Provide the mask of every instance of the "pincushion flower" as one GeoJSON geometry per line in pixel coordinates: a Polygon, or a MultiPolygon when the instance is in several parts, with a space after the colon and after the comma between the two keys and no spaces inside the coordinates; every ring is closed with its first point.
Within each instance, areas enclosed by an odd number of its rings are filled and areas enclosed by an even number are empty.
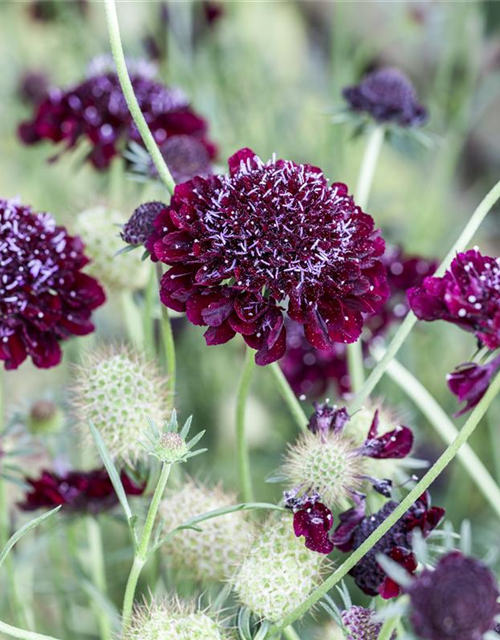
{"type": "MultiPolygon", "coordinates": [[[[342,623],[348,633],[347,640],[377,640],[383,625],[382,622],[376,620],[376,612],[372,609],[368,609],[358,606],[351,606],[350,608],[343,611],[341,615],[342,623]]],[[[395,640],[397,634],[394,632],[391,636],[391,640],[395,640]]]]}
{"type": "Polygon", "coordinates": [[[427,109],[418,101],[415,89],[406,75],[397,68],[385,67],[368,74],[361,81],[358,85],[348,87],[343,90],[344,97],[353,111],[366,113],[378,122],[383,123],[393,123],[405,127],[413,127],[423,125],[428,117],[427,109]]]}
{"type": "Polygon", "coordinates": [[[187,312],[188,319],[195,325],[209,326],[205,336],[208,345],[226,343],[239,332],[250,347],[257,350],[256,363],[266,365],[282,357],[286,349],[286,334],[283,303],[288,302],[288,316],[303,325],[307,340],[317,348],[331,348],[333,344],[354,342],[359,338],[363,324],[363,313],[375,313],[386,300],[388,293],[385,270],[380,259],[384,251],[384,242],[374,227],[373,219],[358,208],[343,183],[329,184],[320,169],[274,158],[265,163],[249,149],[242,149],[229,159],[229,174],[195,179],[177,186],[170,205],[155,221],[156,231],[146,243],[154,259],[171,266],[161,281],[161,299],[165,305],[175,310],[187,312]]]}
{"type": "Polygon", "coordinates": [[[12,200],[0,200],[0,360],[5,361],[5,369],[16,369],[29,355],[37,367],[48,368],[57,365],[61,359],[60,343],[74,335],[78,336],[90,334],[94,329],[91,319],[91,312],[105,302],[105,295],[97,280],[81,272],[88,262],[81,239],[69,235],[64,227],[58,226],[48,213],[36,213],[29,207],[12,200]]]}
{"type": "Polygon", "coordinates": [[[410,619],[413,627],[419,638],[427,640],[481,640],[488,631],[494,630],[496,625],[495,618],[500,613],[500,606],[498,602],[499,592],[497,579],[488,567],[474,558],[464,556],[459,552],[453,551],[441,559],[434,570],[426,569],[414,580],[408,590],[410,598],[410,619]]]}
{"type": "MultiPolygon", "coordinates": [[[[117,75],[105,60],[95,64],[88,79],[67,89],[52,89],[49,95],[38,107],[33,120],[22,123],[19,129],[20,138],[26,144],[34,144],[46,139],[55,143],[64,142],[67,148],[71,148],[84,139],[92,146],[87,159],[98,169],[102,170],[107,168],[115,156],[121,153],[131,140],[141,145],[141,137],[134,123],[123,95],[117,75]]],[[[176,88],[170,88],[152,79],[149,70],[144,71],[144,65],[129,64],[132,84],[142,112],[158,144],[163,144],[169,137],[182,135],[191,136],[200,141],[212,159],[215,154],[215,147],[207,137],[207,122],[191,108],[183,92],[176,88]]]]}
{"type": "MultiPolygon", "coordinates": [[[[18,505],[24,511],[33,511],[39,509],[50,509],[62,505],[64,513],[88,513],[95,514],[109,509],[118,504],[118,499],[106,469],[97,469],[89,471],[72,471],[62,474],[44,470],[39,478],[27,478],[26,481],[30,487],[23,502],[18,505]]],[[[121,479],[126,495],[141,495],[146,487],[137,485],[126,473],[122,472],[121,479]]]]}
{"type": "MultiPolygon", "coordinates": [[[[416,570],[417,564],[412,545],[412,533],[417,527],[426,538],[444,517],[444,509],[430,506],[430,496],[426,492],[388,532],[355,566],[350,572],[359,588],[368,595],[380,595],[386,599],[395,597],[400,594],[400,587],[384,571],[377,561],[378,554],[384,554],[411,573],[416,570]]],[[[332,537],[333,544],[340,550],[347,552],[358,548],[399,505],[393,501],[388,501],[379,511],[372,515],[366,515],[366,502],[360,498],[356,507],[340,515],[340,522],[332,537]]]]}

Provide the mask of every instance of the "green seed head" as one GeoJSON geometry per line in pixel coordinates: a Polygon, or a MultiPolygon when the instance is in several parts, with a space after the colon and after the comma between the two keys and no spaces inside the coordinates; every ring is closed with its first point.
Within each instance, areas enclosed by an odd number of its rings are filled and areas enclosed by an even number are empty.
{"type": "Polygon", "coordinates": [[[232,582],[241,603],[259,617],[278,623],[305,600],[318,582],[321,570],[326,561],[323,555],[309,550],[304,546],[303,541],[296,537],[293,530],[293,516],[286,514],[277,519],[270,519],[254,543],[249,553],[242,563],[232,582]]]}
{"type": "Polygon", "coordinates": [[[185,441],[178,433],[163,433],[160,437],[154,449],[153,454],[161,461],[172,464],[183,460],[189,452],[189,450],[185,441]]]}
{"type": "Polygon", "coordinates": [[[103,283],[105,287],[111,291],[135,290],[143,288],[147,282],[149,270],[149,263],[141,261],[141,251],[134,251],[117,254],[125,246],[119,234],[119,227],[128,220],[122,213],[103,206],[99,206],[85,211],[78,215],[74,227],[74,232],[82,238],[86,248],[86,253],[91,259],[91,263],[86,267],[86,271],[103,283]]]}
{"type": "Polygon", "coordinates": [[[155,364],[145,361],[143,357],[125,348],[116,348],[87,355],[82,365],[78,367],[74,389],[74,403],[81,430],[90,438],[89,424],[91,421],[99,432],[112,456],[118,461],[133,465],[141,458],[145,458],[147,454],[140,443],[148,424],[148,418],[160,424],[165,421],[171,410],[171,401],[166,391],[167,386],[155,364]]]}
{"type": "MultiPolygon", "coordinates": [[[[203,531],[186,530],[173,537],[162,546],[162,550],[174,569],[181,571],[199,582],[222,581],[231,576],[243,556],[249,549],[253,540],[253,528],[246,519],[244,512],[238,511],[199,523],[203,531]]],[[[203,513],[237,504],[236,496],[225,492],[219,487],[210,488],[189,480],[179,491],[172,491],[162,503],[160,509],[166,533],[190,519],[203,513]]]]}

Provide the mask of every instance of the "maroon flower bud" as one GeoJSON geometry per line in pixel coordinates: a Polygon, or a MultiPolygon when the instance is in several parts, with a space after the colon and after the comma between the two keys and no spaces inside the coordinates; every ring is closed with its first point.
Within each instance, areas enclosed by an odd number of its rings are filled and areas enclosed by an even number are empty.
{"type": "Polygon", "coordinates": [[[167,207],[163,202],[154,201],[143,204],[136,208],[128,221],[124,225],[120,235],[125,243],[135,246],[144,245],[147,239],[153,231],[154,227],[154,221],[159,214],[167,207]]]}

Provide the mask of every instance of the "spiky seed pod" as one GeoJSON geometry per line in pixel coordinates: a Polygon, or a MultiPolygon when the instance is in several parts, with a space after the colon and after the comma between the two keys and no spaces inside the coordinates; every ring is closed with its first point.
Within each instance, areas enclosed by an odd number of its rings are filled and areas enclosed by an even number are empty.
{"type": "MultiPolygon", "coordinates": [[[[238,511],[205,521],[201,525],[203,532],[186,530],[165,543],[162,547],[173,568],[188,574],[199,582],[220,581],[230,577],[244,554],[248,552],[254,537],[254,527],[246,520],[244,512],[238,511]]],[[[220,486],[209,488],[190,479],[179,491],[172,491],[162,503],[160,507],[160,514],[164,522],[166,533],[190,519],[203,513],[237,504],[236,496],[222,490],[220,486]]]]}
{"type": "Polygon", "coordinates": [[[287,514],[278,519],[272,518],[266,524],[232,580],[233,586],[242,604],[250,609],[256,616],[278,623],[307,598],[320,577],[320,573],[325,561],[325,556],[305,548],[302,541],[294,535],[292,516],[287,514]]]}
{"type": "Polygon", "coordinates": [[[224,640],[226,636],[217,621],[204,612],[197,611],[193,604],[181,602],[177,599],[168,599],[162,602],[140,607],[135,610],[131,625],[125,632],[124,640],[224,640]]]}
{"type": "Polygon", "coordinates": [[[141,458],[148,455],[140,443],[148,424],[148,418],[161,425],[169,416],[172,406],[172,399],[168,396],[166,380],[162,377],[155,364],[147,361],[140,355],[123,346],[99,350],[86,355],[81,366],[77,368],[74,390],[74,403],[76,415],[83,433],[90,439],[89,422],[93,423],[102,437],[110,453],[117,461],[133,465],[141,458]]]}
{"type": "Polygon", "coordinates": [[[309,492],[314,491],[318,492],[323,503],[331,509],[335,507],[344,507],[348,505],[353,490],[357,490],[360,486],[360,477],[364,472],[364,457],[359,455],[357,446],[351,439],[337,433],[320,434],[304,433],[294,445],[289,446],[282,470],[291,486],[301,488],[309,492]]]}
{"type": "Polygon", "coordinates": [[[147,263],[141,260],[141,252],[134,251],[117,254],[125,246],[120,236],[119,228],[127,222],[127,218],[120,212],[103,206],[99,206],[80,213],[77,217],[74,227],[76,232],[82,239],[86,247],[86,252],[92,261],[87,270],[91,275],[99,278],[110,291],[136,290],[144,287],[148,279],[149,268],[147,263]]]}

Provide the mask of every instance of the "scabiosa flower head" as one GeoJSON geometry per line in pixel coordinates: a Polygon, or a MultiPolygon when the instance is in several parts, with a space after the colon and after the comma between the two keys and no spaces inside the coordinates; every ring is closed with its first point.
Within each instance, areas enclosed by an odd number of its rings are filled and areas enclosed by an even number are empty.
{"type": "MultiPolygon", "coordinates": [[[[350,572],[359,588],[365,593],[373,596],[380,595],[385,598],[396,597],[400,592],[399,586],[387,576],[377,561],[377,555],[382,554],[386,555],[412,573],[416,570],[417,565],[412,546],[412,533],[415,528],[419,528],[425,538],[438,525],[444,516],[444,509],[437,507],[431,507],[429,493],[422,496],[373,548],[361,559],[350,572]]],[[[397,507],[398,503],[389,500],[378,512],[372,515],[366,515],[366,505],[364,500],[360,499],[354,508],[340,515],[341,522],[335,530],[332,540],[336,547],[345,552],[357,549],[397,507]]]]}
{"type": "Polygon", "coordinates": [[[428,640],[481,640],[485,633],[495,628],[495,618],[500,611],[500,606],[497,601],[500,594],[496,577],[483,563],[473,558],[464,556],[459,552],[453,551],[441,559],[434,570],[426,569],[414,580],[408,590],[410,598],[410,619],[413,627],[419,637],[428,640]]]}
{"type": "Polygon", "coordinates": [[[119,461],[134,464],[139,458],[147,455],[140,443],[148,426],[148,418],[158,424],[162,424],[170,414],[172,400],[166,393],[166,383],[154,363],[145,361],[142,356],[123,348],[113,348],[86,355],[82,364],[77,370],[74,392],[74,405],[80,428],[90,441],[89,423],[92,422],[99,432],[112,456],[119,461]]]}
{"type": "Polygon", "coordinates": [[[135,608],[130,627],[125,631],[124,640],[223,640],[227,637],[218,622],[205,612],[197,610],[193,604],[182,602],[176,598],[171,598],[158,603],[154,602],[150,605],[135,608]]]}
{"type": "Polygon", "coordinates": [[[30,408],[26,423],[28,430],[34,435],[43,435],[57,433],[64,427],[64,416],[62,410],[55,404],[48,400],[37,400],[30,408]]]}
{"type": "MultiPolygon", "coordinates": [[[[227,579],[234,571],[240,559],[249,549],[253,541],[253,527],[247,520],[243,512],[239,511],[208,520],[202,524],[203,532],[187,530],[167,541],[162,547],[168,560],[173,568],[189,575],[199,582],[220,581],[227,579]]],[[[237,503],[236,495],[223,491],[220,486],[208,487],[189,479],[180,490],[170,492],[161,504],[160,514],[167,533],[190,519],[202,513],[231,506],[237,503]]]]}
{"type": "Polygon", "coordinates": [[[388,67],[380,69],[365,76],[358,85],[348,87],[343,90],[344,97],[354,111],[367,113],[378,122],[389,122],[406,127],[423,125],[428,117],[427,109],[418,102],[415,89],[405,74],[398,69],[388,67]]]}
{"type": "MultiPolygon", "coordinates": [[[[379,636],[382,627],[382,623],[375,620],[376,611],[358,606],[353,606],[348,609],[343,611],[341,615],[343,625],[348,633],[347,640],[377,640],[379,636]]],[[[394,632],[391,637],[391,640],[395,640],[397,634],[394,632]]]]}
{"type": "Polygon", "coordinates": [[[458,367],[451,373],[447,375],[447,379],[448,385],[451,391],[458,399],[459,403],[466,402],[465,406],[455,415],[459,416],[475,407],[479,402],[486,392],[492,379],[500,369],[500,355],[484,365],[479,365],[472,362],[463,364],[458,367]]]}
{"type": "Polygon", "coordinates": [[[205,179],[197,178],[177,186],[170,207],[155,220],[156,233],[152,235],[147,244],[153,258],[172,266],[162,280],[161,298],[164,304],[174,309],[187,312],[188,319],[195,324],[209,327],[205,335],[208,344],[222,344],[240,332],[250,347],[257,350],[256,362],[264,366],[282,357],[287,347],[283,308],[279,304],[288,300],[288,316],[304,325],[306,338],[316,348],[331,348],[335,342],[353,342],[359,338],[363,323],[363,313],[373,313],[382,305],[388,294],[384,268],[380,260],[385,244],[375,230],[373,219],[358,208],[342,183],[330,185],[319,169],[285,160],[271,160],[265,163],[249,149],[243,149],[229,159],[230,174],[205,179]]]}
{"type": "MultiPolygon", "coordinates": [[[[91,471],[71,471],[63,474],[59,474],[51,471],[43,471],[39,479],[27,478],[26,482],[30,487],[23,502],[18,505],[23,511],[33,511],[39,509],[51,509],[59,506],[63,506],[63,512],[70,514],[83,514],[87,513],[94,514],[107,510],[118,504],[118,499],[106,469],[96,469],[91,471]]],[[[139,486],[122,471],[121,479],[126,495],[142,495],[145,486],[139,486]]]]}
{"type": "Polygon", "coordinates": [[[305,600],[320,578],[320,573],[325,561],[325,556],[306,549],[298,538],[294,535],[291,516],[285,515],[278,519],[272,518],[267,522],[232,581],[234,589],[242,604],[259,617],[278,623],[289,613],[305,600]]]}
{"type": "Polygon", "coordinates": [[[87,335],[95,329],[91,321],[91,312],[104,303],[105,297],[103,290],[96,280],[81,271],[88,262],[81,239],[69,235],[64,227],[58,226],[50,215],[45,213],[35,213],[31,208],[10,200],[0,200],[0,360],[5,361],[5,369],[15,369],[30,355],[36,367],[47,368],[57,365],[61,359],[60,343],[74,335],[87,335]]]}
{"type": "Polygon", "coordinates": [[[118,227],[126,223],[126,218],[122,213],[103,206],[99,206],[82,212],[78,215],[74,224],[74,228],[84,241],[88,255],[92,258],[92,262],[88,269],[89,273],[101,279],[104,285],[111,291],[136,290],[144,287],[147,283],[149,271],[148,264],[142,261],[140,253],[132,252],[119,253],[123,246],[118,227]]]}
{"type": "Polygon", "coordinates": [[[132,215],[124,225],[121,232],[121,238],[126,243],[135,246],[143,245],[154,230],[154,221],[159,214],[166,207],[162,202],[152,201],[141,205],[135,209],[132,215]]]}
{"type": "Polygon", "coordinates": [[[500,347],[500,259],[483,255],[475,249],[458,254],[443,277],[429,277],[425,279],[422,286],[410,289],[408,297],[411,308],[418,318],[426,321],[445,320],[473,333],[481,344],[493,349],[500,347]]]}
{"type": "MultiPolygon", "coordinates": [[[[117,74],[101,61],[92,67],[90,78],[66,90],[52,90],[49,95],[38,107],[33,120],[20,124],[19,133],[22,141],[27,144],[34,144],[42,140],[49,140],[56,143],[64,141],[70,149],[83,139],[92,145],[87,159],[99,170],[106,169],[114,158],[132,141],[141,144],[141,138],[130,113],[121,89],[117,74]]],[[[195,137],[205,148],[212,159],[215,154],[215,147],[207,138],[207,122],[192,110],[184,94],[179,89],[167,87],[151,78],[150,65],[144,70],[144,65],[129,65],[132,83],[141,109],[158,144],[163,144],[171,135],[185,135],[195,137]]]]}

